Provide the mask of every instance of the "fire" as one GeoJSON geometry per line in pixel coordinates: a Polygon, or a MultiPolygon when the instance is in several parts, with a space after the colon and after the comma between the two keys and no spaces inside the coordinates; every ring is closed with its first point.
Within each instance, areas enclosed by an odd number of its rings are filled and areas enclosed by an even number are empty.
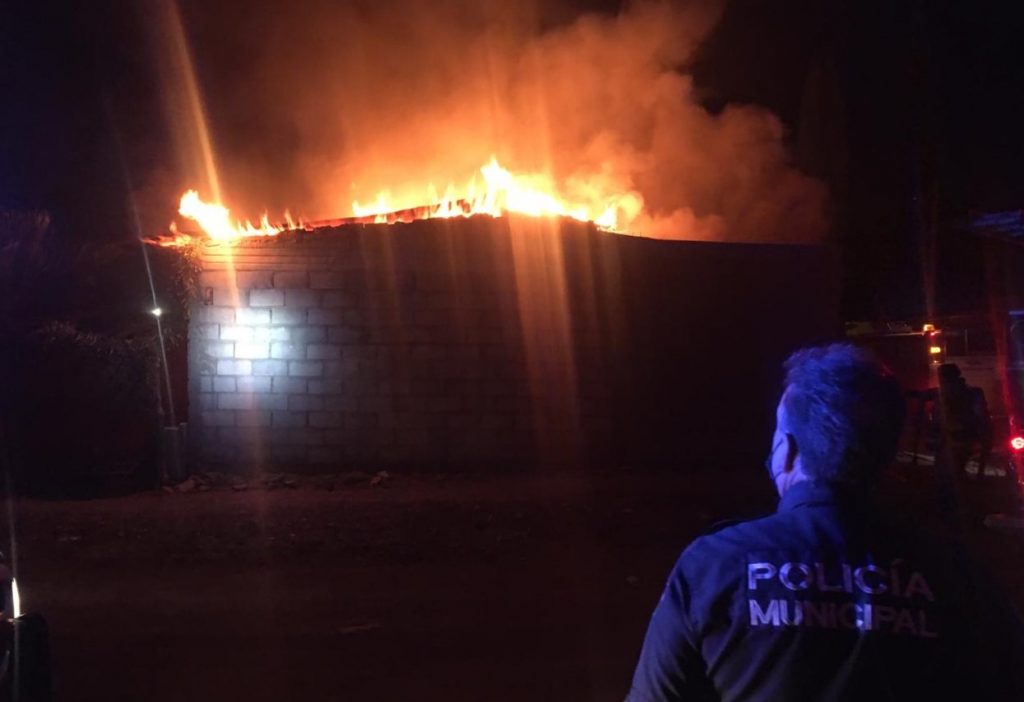
{"type": "MultiPolygon", "coordinates": [[[[464,194],[459,196],[454,186],[450,184],[441,198],[437,197],[435,187],[427,186],[427,200],[429,204],[424,208],[413,208],[419,215],[412,218],[452,217],[484,214],[497,217],[510,213],[536,217],[567,217],[586,222],[593,222],[600,227],[612,231],[620,231],[624,222],[632,220],[642,208],[642,199],[635,193],[593,198],[591,202],[573,202],[558,195],[558,188],[550,177],[543,174],[514,174],[500,165],[494,156],[479,171],[479,175],[470,180],[462,190],[464,194]]],[[[387,191],[378,193],[376,200],[368,204],[353,201],[352,208],[357,218],[373,217],[375,222],[393,222],[403,210],[392,203],[387,191]]]]}
{"type": "MultiPolygon", "coordinates": [[[[560,196],[558,187],[549,175],[534,173],[517,174],[504,169],[494,156],[460,191],[450,184],[440,197],[433,185],[427,185],[424,206],[406,207],[395,204],[387,191],[379,192],[374,202],[366,203],[352,202],[353,217],[319,222],[295,222],[286,211],[283,224],[271,224],[265,212],[257,224],[232,220],[229,209],[220,203],[203,201],[196,190],[189,190],[182,196],[178,211],[181,216],[194,222],[211,241],[232,242],[244,237],[273,236],[283,231],[355,223],[390,223],[435,218],[467,217],[477,215],[503,216],[510,213],[534,217],[567,217],[586,222],[592,222],[606,231],[621,232],[643,209],[643,199],[635,192],[612,195],[599,195],[600,187],[583,188],[590,196],[583,203],[560,196]]],[[[191,235],[182,233],[172,223],[170,234],[158,239],[157,243],[166,246],[185,246],[195,241],[191,235]]]]}
{"type": "Polygon", "coordinates": [[[278,234],[282,229],[271,225],[265,212],[258,227],[249,222],[232,224],[229,210],[221,204],[202,202],[196,190],[189,190],[181,198],[179,209],[179,214],[196,222],[214,240],[224,241],[247,236],[270,236],[278,234]]]}
{"type": "MultiPolygon", "coordinates": [[[[270,223],[268,213],[263,213],[257,226],[249,220],[232,222],[229,209],[218,203],[211,203],[203,201],[196,190],[189,190],[182,195],[179,205],[178,214],[196,223],[210,240],[221,242],[231,242],[244,237],[273,236],[283,231],[301,228],[303,224],[294,222],[289,212],[284,213],[284,223],[276,226],[270,223]]],[[[156,244],[173,247],[189,245],[196,240],[192,235],[180,232],[172,222],[169,234],[158,238],[156,244]]]]}

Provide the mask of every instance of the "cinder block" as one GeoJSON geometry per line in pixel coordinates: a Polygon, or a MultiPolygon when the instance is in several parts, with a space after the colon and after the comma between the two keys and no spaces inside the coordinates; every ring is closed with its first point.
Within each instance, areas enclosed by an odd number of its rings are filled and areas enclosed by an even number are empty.
{"type": "Polygon", "coordinates": [[[223,379],[230,380],[236,383],[237,392],[268,393],[272,391],[272,379],[269,377],[261,377],[252,376],[233,379],[223,379]]]}
{"type": "Polygon", "coordinates": [[[353,377],[357,375],[359,371],[358,361],[354,359],[343,359],[339,361],[328,361],[324,363],[324,368],[325,376],[329,378],[345,380],[353,377]]]}
{"type": "Polygon", "coordinates": [[[322,271],[320,272],[311,272],[309,276],[309,285],[312,289],[319,290],[341,290],[346,288],[347,276],[341,272],[331,271],[322,271]]]}
{"type": "Polygon", "coordinates": [[[303,439],[306,446],[322,446],[326,444],[326,437],[332,433],[337,433],[337,430],[322,430],[310,428],[302,430],[304,435],[303,439]]]}
{"type": "Polygon", "coordinates": [[[379,389],[380,393],[394,398],[402,396],[413,395],[412,381],[399,378],[392,378],[383,380],[379,384],[379,389]]]}
{"type": "Polygon", "coordinates": [[[244,304],[244,293],[234,288],[212,288],[212,301],[215,306],[230,307],[236,308],[244,304]]]}
{"type": "Polygon", "coordinates": [[[257,376],[282,376],[288,374],[287,362],[279,360],[262,360],[253,362],[253,374],[257,376]]]}
{"type": "Polygon", "coordinates": [[[220,337],[222,340],[237,341],[251,341],[254,337],[254,329],[248,326],[226,325],[220,326],[220,337]]]}
{"type": "Polygon", "coordinates": [[[191,357],[190,370],[192,375],[196,377],[211,376],[216,375],[216,361],[200,355],[195,354],[191,357]]]}
{"type": "Polygon", "coordinates": [[[315,380],[303,381],[308,383],[308,393],[312,395],[336,395],[342,392],[343,385],[342,381],[335,379],[325,379],[323,380],[315,380]]]}
{"type": "Polygon", "coordinates": [[[205,340],[215,340],[220,338],[220,325],[216,324],[201,323],[193,326],[195,337],[196,339],[205,340]]]}
{"type": "Polygon", "coordinates": [[[214,391],[214,378],[206,377],[199,377],[199,387],[201,392],[210,392],[214,391]]]}
{"type": "Polygon", "coordinates": [[[271,323],[275,325],[297,325],[305,323],[306,319],[306,311],[299,309],[288,309],[276,308],[271,311],[271,323]]]}
{"type": "Polygon", "coordinates": [[[272,271],[266,270],[258,271],[236,271],[234,284],[240,289],[267,288],[272,287],[272,271]]]}
{"type": "Polygon", "coordinates": [[[303,345],[285,342],[276,342],[271,345],[271,356],[276,359],[297,360],[302,360],[306,358],[306,347],[303,345]]]}
{"type": "Polygon", "coordinates": [[[392,397],[384,395],[362,395],[357,398],[357,407],[359,411],[374,412],[386,412],[392,410],[392,397]]]}
{"type": "Polygon", "coordinates": [[[352,412],[345,415],[347,422],[354,428],[364,430],[379,428],[379,419],[378,414],[366,412],[352,412]]]}
{"type": "Polygon", "coordinates": [[[236,426],[243,427],[266,427],[271,425],[271,412],[263,410],[241,410],[235,412],[236,416],[236,426]]]}
{"type": "Polygon", "coordinates": [[[378,352],[377,346],[365,345],[352,345],[343,347],[343,358],[357,360],[372,360],[377,358],[378,352]]]}
{"type": "Polygon", "coordinates": [[[282,341],[286,341],[290,340],[290,329],[287,327],[257,327],[253,329],[253,340],[265,342],[282,341]]]}
{"type": "Polygon", "coordinates": [[[255,408],[255,396],[251,393],[225,393],[218,395],[218,409],[227,410],[246,410],[255,408]]]}
{"type": "Polygon", "coordinates": [[[352,412],[358,410],[357,397],[347,394],[323,395],[325,409],[331,411],[337,411],[352,412]]]}
{"type": "Polygon", "coordinates": [[[269,324],[271,319],[271,311],[267,309],[238,308],[235,312],[235,320],[238,325],[262,325],[269,324]]]}
{"type": "Polygon", "coordinates": [[[242,376],[251,375],[253,370],[253,362],[246,360],[218,360],[216,367],[216,374],[222,376],[242,376]]]}
{"type": "Polygon", "coordinates": [[[207,323],[228,324],[233,324],[235,320],[235,309],[229,306],[225,307],[214,307],[204,306],[197,310],[196,321],[207,323]]]}
{"type": "Polygon", "coordinates": [[[329,329],[328,337],[330,342],[336,344],[359,344],[365,342],[368,338],[369,334],[367,329],[363,327],[339,326],[334,326],[329,329]]]}
{"type": "Polygon", "coordinates": [[[295,377],[321,377],[323,374],[323,363],[319,361],[290,361],[288,375],[295,377]]]}
{"type": "Polygon", "coordinates": [[[310,308],[307,313],[307,321],[309,324],[324,325],[332,325],[341,323],[345,315],[344,311],[337,309],[330,309],[310,308]]]}
{"type": "Polygon", "coordinates": [[[307,414],[304,412],[294,411],[276,411],[272,413],[272,424],[275,427],[292,428],[307,427],[307,414]]]}
{"type": "Polygon", "coordinates": [[[307,357],[312,360],[332,360],[341,358],[341,348],[335,345],[321,344],[312,344],[307,347],[307,357]]]}
{"type": "Polygon", "coordinates": [[[336,412],[311,412],[309,415],[309,426],[316,428],[339,428],[343,426],[343,419],[341,414],[336,412]]]}
{"type": "Polygon", "coordinates": [[[425,413],[427,408],[427,399],[422,396],[400,396],[393,398],[393,406],[396,412],[425,413]]]}
{"type": "Polygon", "coordinates": [[[409,343],[409,339],[407,335],[407,327],[401,326],[393,326],[390,321],[375,323],[366,328],[366,337],[364,341],[372,344],[388,346],[409,343]]]}
{"type": "Polygon", "coordinates": [[[303,419],[303,425],[299,426],[276,430],[276,433],[280,435],[279,441],[286,444],[300,446],[316,446],[323,445],[323,430],[309,428],[305,426],[305,419],[306,415],[302,413],[295,413],[303,419]]]}
{"type": "Polygon", "coordinates": [[[353,430],[346,428],[316,429],[321,434],[323,446],[335,451],[339,451],[343,448],[347,450],[350,447],[355,445],[358,441],[357,433],[353,430]]]}
{"type": "Polygon", "coordinates": [[[227,342],[205,342],[200,347],[202,352],[211,357],[216,358],[233,358],[235,348],[233,343],[227,342]]]}
{"type": "Polygon", "coordinates": [[[235,357],[241,359],[265,359],[270,357],[270,353],[269,344],[265,342],[239,342],[235,344],[235,357]]]}
{"type": "Polygon", "coordinates": [[[249,292],[249,307],[282,307],[285,303],[285,297],[283,291],[275,289],[254,289],[249,292]]]}
{"type": "Polygon", "coordinates": [[[213,393],[205,392],[199,394],[199,408],[205,410],[210,410],[217,409],[217,395],[213,393]]]}
{"type": "MultiPolygon", "coordinates": [[[[294,411],[323,411],[325,407],[323,396],[314,396],[302,394],[287,396],[287,409],[294,411]]],[[[282,395],[281,398],[286,398],[282,395]]]]}
{"type": "Polygon", "coordinates": [[[359,370],[356,380],[372,380],[375,386],[385,373],[385,362],[372,359],[358,359],[358,363],[359,370]]]}
{"type": "Polygon", "coordinates": [[[303,271],[283,271],[274,273],[273,278],[273,283],[274,287],[279,289],[292,288],[304,288],[309,287],[309,274],[303,271]]]}
{"type": "Polygon", "coordinates": [[[281,377],[273,377],[272,392],[277,393],[297,394],[307,392],[307,382],[311,385],[315,382],[323,382],[321,381],[308,381],[303,378],[281,377]]]}
{"type": "Polygon", "coordinates": [[[237,378],[231,377],[216,377],[212,379],[213,381],[213,390],[219,393],[232,393],[237,391],[237,378]]]}
{"type": "Polygon", "coordinates": [[[319,295],[316,291],[306,288],[290,288],[284,291],[285,295],[285,306],[288,308],[305,308],[318,306],[319,302],[319,295]]]}
{"type": "Polygon", "coordinates": [[[320,343],[326,341],[326,332],[324,327],[298,327],[291,330],[291,340],[298,343],[320,343]]]}
{"type": "Polygon", "coordinates": [[[325,308],[339,308],[347,310],[352,310],[360,307],[363,301],[363,297],[356,291],[331,290],[323,293],[321,300],[321,307],[325,308]]]}
{"type": "Polygon", "coordinates": [[[288,405],[287,396],[265,393],[260,393],[255,395],[255,408],[265,410],[283,410],[288,409],[288,405]]]}
{"type": "Polygon", "coordinates": [[[215,410],[211,411],[202,411],[200,415],[203,425],[209,427],[223,427],[235,425],[235,413],[230,411],[222,411],[215,410]]]}

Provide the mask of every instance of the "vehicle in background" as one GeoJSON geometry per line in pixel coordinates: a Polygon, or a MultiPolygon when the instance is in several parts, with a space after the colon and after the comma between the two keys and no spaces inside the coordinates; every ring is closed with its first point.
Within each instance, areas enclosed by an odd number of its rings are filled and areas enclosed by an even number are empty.
{"type": "Polygon", "coordinates": [[[891,322],[847,322],[845,329],[846,337],[854,343],[871,349],[898,376],[906,391],[923,391],[937,384],[937,368],[946,360],[942,340],[942,330],[930,323],[914,326],[904,321],[891,322]]]}
{"type": "Polygon", "coordinates": [[[895,373],[908,393],[908,421],[901,441],[899,463],[923,466],[935,465],[936,434],[933,413],[925,398],[925,391],[938,386],[937,370],[945,363],[957,364],[967,385],[979,388],[984,392],[993,429],[992,452],[986,466],[981,466],[976,458],[968,462],[966,469],[969,474],[1011,479],[1017,488],[1009,496],[1014,504],[1019,503],[1024,477],[1024,310],[1009,313],[1005,326],[994,329],[989,316],[973,315],[952,316],[916,325],[905,322],[876,323],[864,322],[846,324],[848,340],[872,349],[895,373]]]}

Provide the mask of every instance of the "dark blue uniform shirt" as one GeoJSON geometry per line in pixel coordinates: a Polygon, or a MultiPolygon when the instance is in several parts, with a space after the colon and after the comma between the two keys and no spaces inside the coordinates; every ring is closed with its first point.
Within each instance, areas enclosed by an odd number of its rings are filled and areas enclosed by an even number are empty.
{"type": "Polygon", "coordinates": [[[696,540],[679,558],[651,620],[627,702],[659,702],[665,700],[874,700],[989,699],[1024,700],[1024,636],[1019,618],[994,586],[975,569],[957,546],[934,541],[891,523],[867,502],[821,484],[802,481],[785,493],[774,516],[734,525],[696,540]]]}

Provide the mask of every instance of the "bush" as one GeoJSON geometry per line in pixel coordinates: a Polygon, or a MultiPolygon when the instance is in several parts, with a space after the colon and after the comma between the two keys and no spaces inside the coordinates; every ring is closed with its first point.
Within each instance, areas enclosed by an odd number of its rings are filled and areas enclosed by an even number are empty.
{"type": "Polygon", "coordinates": [[[69,324],[52,323],[24,339],[8,364],[4,408],[7,451],[17,489],[24,493],[60,496],[93,494],[116,487],[134,489],[157,484],[159,410],[157,360],[151,346],[135,341],[124,341],[79,331],[69,324]]]}

